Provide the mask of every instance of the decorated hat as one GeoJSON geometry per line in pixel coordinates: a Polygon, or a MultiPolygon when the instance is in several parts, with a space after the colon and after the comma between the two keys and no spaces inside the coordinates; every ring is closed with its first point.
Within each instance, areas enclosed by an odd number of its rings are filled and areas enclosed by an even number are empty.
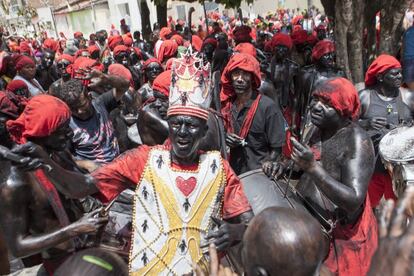
{"type": "Polygon", "coordinates": [[[169,106],[167,114],[169,116],[182,115],[188,115],[197,117],[206,120],[208,119],[208,111],[211,102],[210,83],[210,64],[203,62],[203,59],[196,56],[196,53],[192,53],[192,48],[190,47],[186,54],[181,58],[174,59],[172,66],[171,82],[169,98],[169,106]]]}

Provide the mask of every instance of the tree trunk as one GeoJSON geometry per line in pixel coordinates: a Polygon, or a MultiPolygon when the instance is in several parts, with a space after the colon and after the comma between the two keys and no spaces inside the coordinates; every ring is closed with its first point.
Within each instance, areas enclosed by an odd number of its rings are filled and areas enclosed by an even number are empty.
{"type": "Polygon", "coordinates": [[[152,31],[151,28],[150,15],[150,11],[148,7],[147,2],[146,0],[143,0],[139,1],[141,15],[142,35],[143,39],[149,41],[150,35],[152,31]]]}
{"type": "Polygon", "coordinates": [[[377,56],[377,48],[379,48],[379,45],[377,45],[376,18],[376,14],[380,8],[380,3],[377,1],[367,1],[366,5],[366,9],[364,14],[364,18],[366,34],[366,38],[365,45],[366,49],[364,65],[365,71],[377,56]]]}
{"type": "Polygon", "coordinates": [[[348,30],[348,59],[350,72],[351,76],[351,80],[355,83],[364,82],[363,52],[363,41],[364,15],[360,10],[364,10],[365,0],[353,0],[351,9],[352,13],[352,19],[350,28],[348,30]]]}
{"type": "Polygon", "coordinates": [[[348,79],[352,80],[352,76],[349,65],[348,54],[348,33],[349,27],[351,23],[352,17],[352,0],[342,0],[340,1],[336,1],[335,14],[335,27],[334,34],[335,32],[336,53],[336,57],[337,65],[344,70],[345,74],[348,79]]]}
{"type": "Polygon", "coordinates": [[[167,25],[167,1],[166,1],[163,3],[156,4],[157,16],[157,20],[161,27],[166,27],[167,25]]]}

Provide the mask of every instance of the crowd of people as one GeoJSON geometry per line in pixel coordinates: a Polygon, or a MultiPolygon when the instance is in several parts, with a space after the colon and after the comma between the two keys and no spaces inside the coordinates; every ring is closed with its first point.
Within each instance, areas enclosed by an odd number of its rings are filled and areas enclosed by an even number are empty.
{"type": "Polygon", "coordinates": [[[62,32],[56,40],[44,34],[36,38],[9,36],[3,29],[0,50],[0,274],[6,274],[41,264],[39,275],[186,275],[232,275],[236,273],[247,275],[412,275],[412,223],[405,222],[414,212],[414,191],[410,188],[403,194],[395,194],[392,176],[382,160],[379,147],[381,139],[391,131],[402,126],[411,126],[414,112],[413,27],[408,28],[402,40],[404,52],[401,62],[391,55],[381,54],[367,67],[364,86],[359,92],[336,64],[335,41],[329,20],[316,8],[307,11],[281,10],[251,19],[210,12],[207,23],[201,19],[195,25],[169,16],[167,27],[156,26],[147,41],[121,21],[120,32],[114,27],[85,36],[78,31],[68,40],[62,32]],[[259,207],[266,200],[248,193],[258,180],[283,188],[276,191],[269,208],[259,207]],[[392,201],[399,201],[394,210],[392,201]]]}

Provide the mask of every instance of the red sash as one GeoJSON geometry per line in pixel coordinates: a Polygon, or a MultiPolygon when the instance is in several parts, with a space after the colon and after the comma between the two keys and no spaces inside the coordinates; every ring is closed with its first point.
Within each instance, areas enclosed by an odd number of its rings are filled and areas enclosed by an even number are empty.
{"type": "Polygon", "coordinates": [[[262,96],[261,94],[258,94],[255,100],[254,100],[243,121],[243,123],[240,130],[239,136],[243,138],[244,139],[246,138],[250,130],[253,120],[259,104],[259,102],[262,96]]]}

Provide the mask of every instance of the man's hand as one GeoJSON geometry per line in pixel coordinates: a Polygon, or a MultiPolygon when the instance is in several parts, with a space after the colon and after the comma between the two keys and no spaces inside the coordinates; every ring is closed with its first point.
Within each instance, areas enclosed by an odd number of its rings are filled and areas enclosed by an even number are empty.
{"type": "Polygon", "coordinates": [[[212,239],[218,251],[225,251],[236,243],[242,240],[243,235],[247,227],[243,224],[231,224],[218,219],[212,217],[212,220],[220,227],[215,231],[208,234],[206,238],[208,240],[212,239]]]}
{"type": "Polygon", "coordinates": [[[403,198],[399,200],[397,207],[394,208],[394,203],[390,199],[381,211],[379,226],[379,233],[380,237],[379,246],[371,262],[371,267],[368,275],[377,275],[404,276],[413,275],[414,271],[413,269],[414,257],[413,251],[414,245],[414,224],[412,220],[408,223],[407,218],[412,218],[414,210],[414,187],[407,188],[403,198]]]}
{"type": "Polygon", "coordinates": [[[303,145],[294,138],[293,137],[289,139],[292,141],[293,149],[291,157],[294,162],[303,170],[306,172],[315,167],[316,163],[313,152],[312,151],[309,147],[303,145]]]}
{"type": "Polygon", "coordinates": [[[285,172],[286,166],[285,164],[281,162],[267,161],[262,164],[262,166],[263,172],[269,177],[271,177],[275,179],[277,179],[285,172]]]}
{"type": "Polygon", "coordinates": [[[96,88],[101,87],[109,84],[109,79],[107,75],[102,72],[98,70],[93,70],[87,75],[86,79],[92,80],[88,87],[93,90],[98,89],[96,88]]]}
{"type": "Polygon", "coordinates": [[[75,161],[77,165],[77,166],[89,172],[90,173],[99,168],[99,165],[96,163],[90,160],[77,160],[75,161]]]}
{"type": "MultiPolygon", "coordinates": [[[[237,274],[232,272],[230,268],[228,267],[224,267],[220,264],[217,252],[216,247],[214,244],[210,244],[209,248],[210,264],[210,276],[237,276],[237,274]]],[[[205,275],[199,266],[196,266],[194,270],[196,276],[205,276],[205,275]]]]}
{"type": "Polygon", "coordinates": [[[95,233],[108,222],[108,217],[106,216],[99,216],[100,213],[104,207],[102,207],[89,213],[84,215],[84,216],[74,223],[72,225],[73,229],[72,229],[71,233],[73,236],[77,236],[81,234],[91,234],[95,233]]]}
{"type": "Polygon", "coordinates": [[[243,145],[243,143],[244,139],[237,135],[233,133],[227,133],[226,138],[226,144],[231,148],[235,148],[243,145]]]}
{"type": "Polygon", "coordinates": [[[17,155],[22,156],[22,159],[14,161],[12,161],[12,165],[23,171],[31,171],[35,170],[48,163],[49,163],[50,158],[46,151],[40,146],[29,141],[28,143],[20,145],[15,146],[11,151],[12,153],[17,155]]]}
{"type": "Polygon", "coordinates": [[[387,126],[387,119],[383,117],[374,117],[374,118],[362,120],[361,119],[360,124],[364,129],[369,130],[371,129],[376,130],[380,130],[387,126]]]}

